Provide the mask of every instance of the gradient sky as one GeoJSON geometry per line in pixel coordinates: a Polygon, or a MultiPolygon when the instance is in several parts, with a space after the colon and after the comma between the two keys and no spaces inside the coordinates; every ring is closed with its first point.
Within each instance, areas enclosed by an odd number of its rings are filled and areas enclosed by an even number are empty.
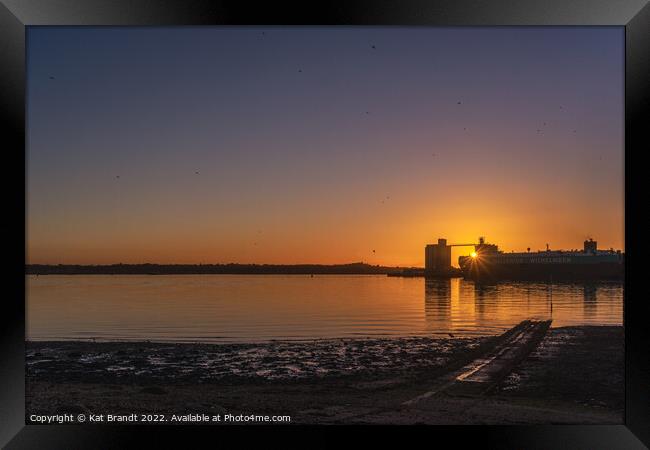
{"type": "MultiPolygon", "coordinates": [[[[623,28],[473,28],[325,27],[75,28],[29,27],[28,38],[27,258],[29,263],[308,263],[341,263],[358,261],[391,265],[423,265],[423,246],[443,236],[451,242],[474,242],[482,235],[505,251],[546,248],[581,248],[584,237],[593,236],[603,248],[624,248],[624,194],[624,33],[623,28]]],[[[469,253],[470,249],[456,249],[453,256],[469,253]]]]}

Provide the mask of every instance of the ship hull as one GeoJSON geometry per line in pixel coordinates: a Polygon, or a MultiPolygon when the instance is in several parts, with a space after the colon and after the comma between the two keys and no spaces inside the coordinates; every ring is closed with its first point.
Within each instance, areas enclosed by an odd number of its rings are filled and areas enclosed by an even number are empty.
{"type": "Polygon", "coordinates": [[[557,264],[532,264],[490,263],[490,261],[482,261],[481,263],[469,262],[461,267],[464,277],[473,280],[528,280],[532,281],[589,280],[611,280],[622,281],[624,277],[624,264],[616,262],[611,263],[557,264]]]}

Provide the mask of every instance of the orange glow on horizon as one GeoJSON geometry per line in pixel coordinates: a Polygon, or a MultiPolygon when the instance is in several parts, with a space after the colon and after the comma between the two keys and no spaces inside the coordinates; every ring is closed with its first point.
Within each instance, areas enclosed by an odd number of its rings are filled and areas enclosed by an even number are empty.
{"type": "MultiPolygon", "coordinates": [[[[127,264],[146,263],[339,264],[361,262],[373,265],[424,267],[424,246],[445,237],[449,244],[470,244],[482,236],[505,252],[550,249],[581,249],[586,236],[593,236],[600,249],[624,249],[624,30],[615,27],[559,28],[313,27],[275,28],[263,39],[249,27],[206,27],[163,30],[68,27],[32,27],[29,31],[26,173],[26,259],[29,264],[127,264]]],[[[471,252],[469,247],[452,247],[452,265],[471,252]]]]}

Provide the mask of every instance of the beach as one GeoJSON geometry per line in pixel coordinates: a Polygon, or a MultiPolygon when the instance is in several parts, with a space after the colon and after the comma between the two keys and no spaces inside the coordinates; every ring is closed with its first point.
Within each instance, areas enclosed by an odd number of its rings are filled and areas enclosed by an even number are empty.
{"type": "Polygon", "coordinates": [[[213,414],[253,414],[290,415],[292,424],[414,424],[623,423],[624,375],[623,327],[617,326],[575,326],[549,329],[538,344],[512,367],[490,381],[480,393],[468,394],[438,387],[456,371],[490,353],[507,338],[508,333],[493,337],[443,338],[329,339],[293,342],[287,341],[241,344],[61,341],[34,341],[26,343],[26,418],[33,414],[213,414]],[[432,395],[415,402],[409,402],[427,392],[432,395]]]}

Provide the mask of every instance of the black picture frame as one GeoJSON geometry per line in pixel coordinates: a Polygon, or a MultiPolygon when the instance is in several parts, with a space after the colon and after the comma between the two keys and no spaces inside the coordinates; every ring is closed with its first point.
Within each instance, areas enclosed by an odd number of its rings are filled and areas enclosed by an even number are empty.
{"type": "MultiPolygon", "coordinates": [[[[643,213],[648,202],[643,199],[647,176],[640,158],[650,147],[648,120],[650,67],[650,6],[646,0],[619,2],[608,0],[496,0],[488,1],[450,0],[407,0],[392,2],[376,0],[318,1],[299,4],[270,2],[165,0],[156,2],[129,0],[0,0],[0,107],[5,175],[2,179],[5,217],[2,223],[3,238],[12,245],[5,246],[5,295],[2,302],[2,363],[0,367],[0,444],[6,448],[122,448],[137,440],[155,447],[179,438],[186,444],[196,438],[208,438],[215,445],[220,442],[225,429],[221,427],[180,426],[166,427],[72,425],[25,425],[24,343],[25,337],[25,144],[25,27],[69,25],[94,26],[251,25],[261,24],[290,25],[541,26],[620,26],[625,28],[625,229],[626,273],[624,303],[626,397],[624,426],[497,426],[415,427],[417,436],[432,443],[455,442],[457,446],[469,442],[489,448],[643,448],[650,443],[650,356],[647,321],[648,301],[641,292],[644,246],[642,233],[650,229],[643,213]]],[[[245,427],[232,427],[227,430],[242,440],[257,436],[272,435],[286,440],[305,439],[322,443],[330,439],[330,427],[269,427],[252,433],[245,427]],[[295,431],[308,429],[310,434],[296,437],[295,431]]],[[[382,439],[386,432],[412,438],[413,428],[395,427],[374,428],[371,432],[361,432],[365,439],[382,439]]]]}

